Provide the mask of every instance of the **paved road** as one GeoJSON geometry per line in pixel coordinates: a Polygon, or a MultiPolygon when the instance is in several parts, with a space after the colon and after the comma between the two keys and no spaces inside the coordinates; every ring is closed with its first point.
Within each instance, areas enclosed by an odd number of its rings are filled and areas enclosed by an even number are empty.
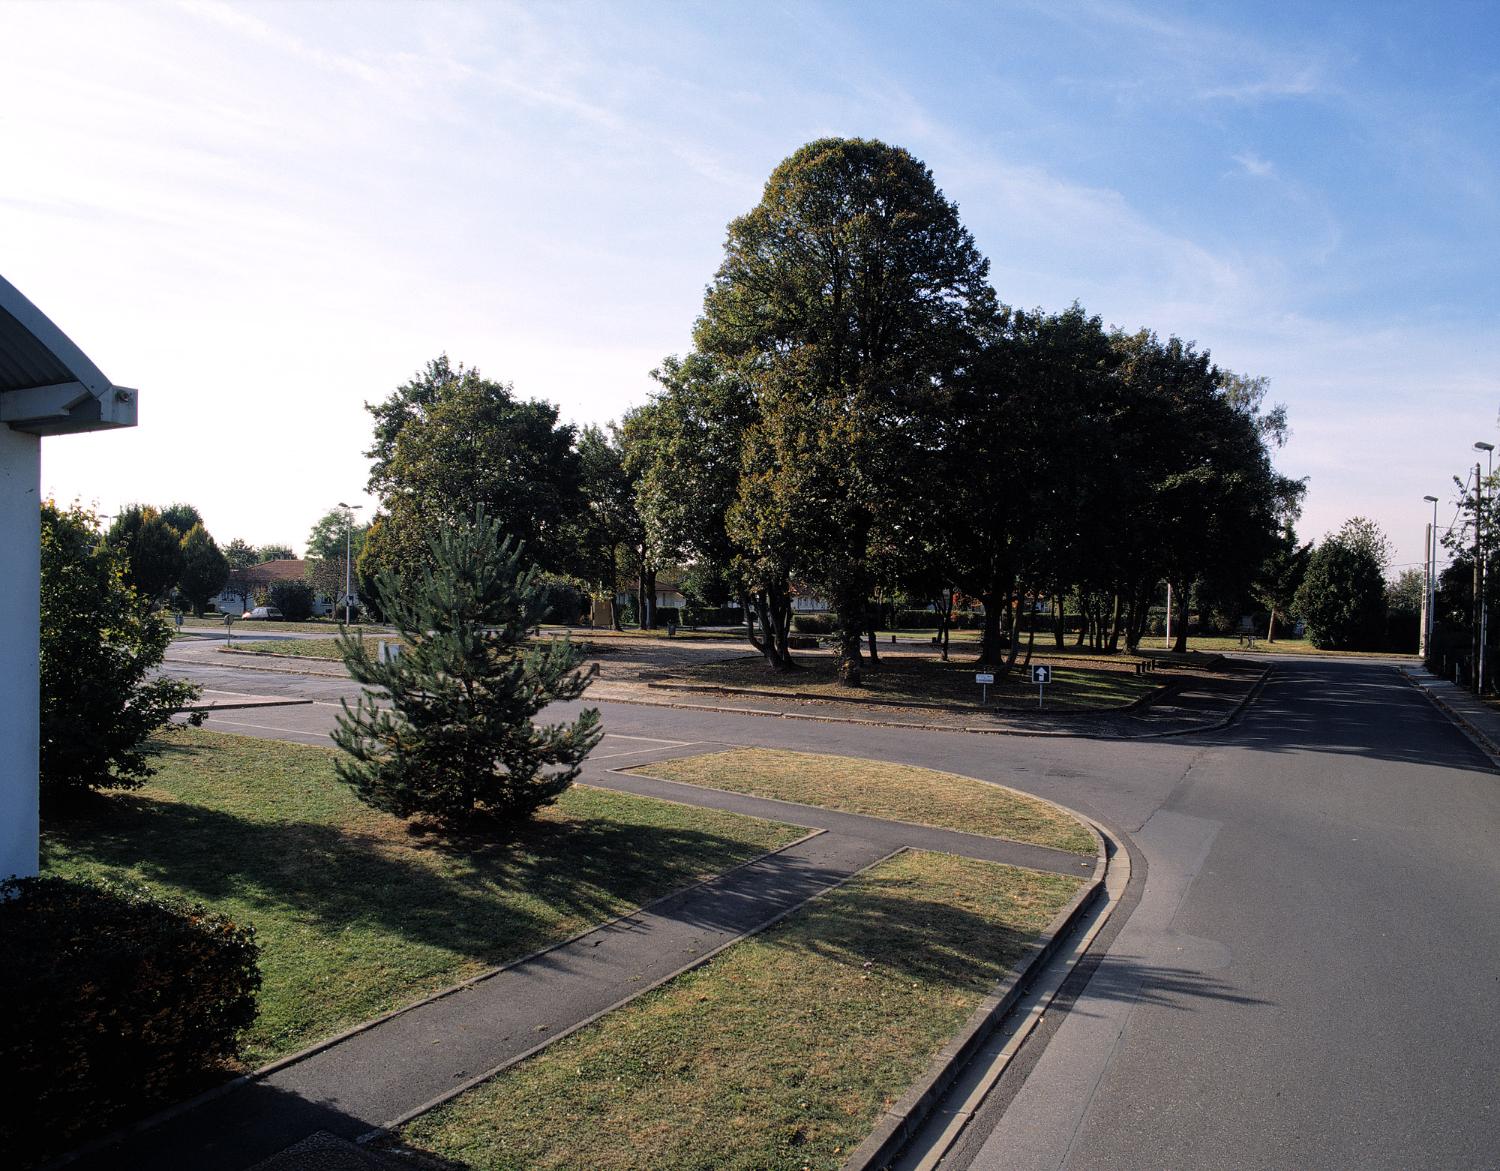
{"type": "MultiPolygon", "coordinates": [[[[1121,833],[1140,864],[1123,923],[1112,924],[1108,952],[1068,1013],[1048,1029],[1001,1085],[944,1166],[980,1169],[1034,1167],[1467,1167],[1500,1165],[1500,778],[1481,755],[1388,666],[1379,663],[1280,659],[1271,684],[1238,725],[1218,736],[1123,744],[1097,739],[992,738],[601,704],[611,732],[698,742],[752,743],[912,762],[998,780],[1071,805],[1121,833]]],[[[291,678],[183,667],[216,687],[260,692],[300,688],[317,704],[214,715],[209,727],[310,741],[320,739],[348,682],[291,678]]]]}

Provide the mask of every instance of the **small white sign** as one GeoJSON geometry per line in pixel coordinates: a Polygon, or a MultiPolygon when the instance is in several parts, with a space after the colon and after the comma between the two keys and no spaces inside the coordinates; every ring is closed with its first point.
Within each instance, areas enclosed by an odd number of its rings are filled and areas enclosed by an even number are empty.
{"type": "Polygon", "coordinates": [[[1050,683],[1051,679],[1051,667],[1044,665],[1034,665],[1032,668],[1032,682],[1039,685],[1044,685],[1050,683]]]}
{"type": "Polygon", "coordinates": [[[974,677],[977,684],[993,684],[995,681],[995,676],[991,673],[979,673],[974,677]]]}

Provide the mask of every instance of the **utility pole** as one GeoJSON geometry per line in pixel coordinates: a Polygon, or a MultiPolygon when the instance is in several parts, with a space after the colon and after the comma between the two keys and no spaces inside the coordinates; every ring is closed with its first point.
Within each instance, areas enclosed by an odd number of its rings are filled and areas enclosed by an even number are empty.
{"type": "Polygon", "coordinates": [[[352,602],[352,538],[353,512],[362,506],[350,505],[344,502],[339,502],[339,506],[346,511],[346,574],[343,615],[345,624],[349,624],[352,602]]]}
{"type": "Polygon", "coordinates": [[[1474,662],[1472,680],[1477,695],[1480,686],[1482,645],[1481,640],[1482,554],[1480,498],[1480,488],[1482,469],[1476,460],[1475,471],[1473,578],[1472,638],[1472,653],[1474,662]]]}
{"type": "Polygon", "coordinates": [[[1486,568],[1483,562],[1482,513],[1487,501],[1485,485],[1493,476],[1493,458],[1494,444],[1480,441],[1474,444],[1474,450],[1487,453],[1489,465],[1489,475],[1486,480],[1478,480],[1478,466],[1476,462],[1476,542],[1479,546],[1480,557],[1476,564],[1478,572],[1478,590],[1479,620],[1478,624],[1479,646],[1476,693],[1482,696],[1485,682],[1485,660],[1487,649],[1487,600],[1484,593],[1486,568]]]}
{"type": "Polygon", "coordinates": [[[1419,656],[1425,663],[1428,656],[1430,608],[1432,569],[1431,551],[1433,534],[1433,524],[1427,523],[1424,545],[1424,577],[1423,592],[1420,610],[1419,635],[1419,656]]]}
{"type": "Polygon", "coordinates": [[[1433,519],[1428,528],[1428,539],[1424,551],[1427,581],[1423,604],[1423,626],[1421,634],[1424,660],[1430,651],[1435,620],[1437,515],[1438,497],[1427,495],[1423,499],[1433,506],[1433,519]]]}

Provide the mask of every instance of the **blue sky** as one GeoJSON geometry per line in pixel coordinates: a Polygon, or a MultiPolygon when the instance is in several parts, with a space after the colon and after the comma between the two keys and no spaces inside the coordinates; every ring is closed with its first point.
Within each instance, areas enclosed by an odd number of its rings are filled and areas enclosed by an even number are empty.
{"type": "Polygon", "coordinates": [[[196,502],[217,536],[300,543],[317,514],[363,487],[368,427],[363,410],[442,350],[559,407],[574,422],[603,421],[646,397],[652,365],[685,347],[729,219],[752,206],[770,169],[803,142],[828,133],[880,137],[922,157],[991,260],[993,285],[1008,304],[1061,308],[1076,299],[1108,323],[1194,338],[1229,368],[1267,376],[1294,429],[1280,465],[1311,480],[1302,532],[1316,537],[1357,512],[1375,517],[1395,541],[1397,563],[1419,561],[1426,492],[1445,498],[1475,439],[1495,441],[1500,400],[1500,13],[1491,5],[765,4],[81,5],[0,5],[0,268],[117,381],[142,388],[142,424],[135,432],[61,438],[44,443],[44,487],[66,500],[196,502]]]}

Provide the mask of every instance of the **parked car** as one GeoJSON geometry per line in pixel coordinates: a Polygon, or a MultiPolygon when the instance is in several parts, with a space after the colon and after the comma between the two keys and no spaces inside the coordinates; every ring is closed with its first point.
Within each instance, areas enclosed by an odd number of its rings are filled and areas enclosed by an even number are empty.
{"type": "Polygon", "coordinates": [[[283,616],[281,611],[273,606],[258,606],[244,613],[242,617],[247,620],[282,620],[283,616]]]}

